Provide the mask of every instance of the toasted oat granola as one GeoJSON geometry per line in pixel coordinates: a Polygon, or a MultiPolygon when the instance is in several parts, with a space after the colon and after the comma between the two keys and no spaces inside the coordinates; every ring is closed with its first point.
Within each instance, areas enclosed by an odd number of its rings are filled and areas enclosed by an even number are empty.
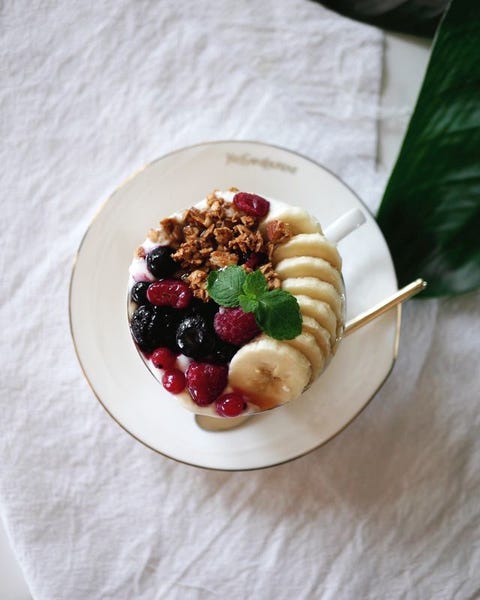
{"type": "MultiPolygon", "coordinates": [[[[160,231],[169,239],[169,244],[175,248],[172,258],[179,263],[181,277],[188,282],[195,296],[205,302],[208,298],[206,288],[208,273],[230,265],[242,264],[248,272],[259,268],[265,276],[270,289],[280,288],[280,280],[273,268],[271,258],[276,244],[285,242],[291,235],[288,225],[279,221],[274,221],[267,226],[266,240],[258,229],[259,219],[238,210],[233,203],[226,201],[214,191],[207,198],[207,207],[203,209],[192,207],[184,211],[181,221],[170,217],[160,221],[160,230],[152,230],[148,232],[149,239],[155,243],[160,237],[160,231]],[[253,255],[258,260],[248,261],[253,255]]],[[[229,191],[238,191],[235,187],[229,191]]]]}

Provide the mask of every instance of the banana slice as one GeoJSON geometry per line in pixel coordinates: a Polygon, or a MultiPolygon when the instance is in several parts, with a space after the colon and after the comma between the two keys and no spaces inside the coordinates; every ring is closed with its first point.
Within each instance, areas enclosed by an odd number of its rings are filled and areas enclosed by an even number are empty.
{"type": "Polygon", "coordinates": [[[306,256],[304,257],[296,257],[286,258],[282,260],[276,265],[275,270],[282,280],[295,277],[315,277],[326,282],[331,284],[339,293],[343,293],[343,286],[340,273],[332,265],[322,258],[306,256]]]}
{"type": "Polygon", "coordinates": [[[302,316],[307,316],[316,320],[321,326],[325,328],[330,336],[330,344],[332,348],[335,344],[337,335],[337,320],[334,313],[328,304],[322,301],[314,299],[308,296],[302,295],[297,295],[296,298],[298,302],[302,316]]]}
{"type": "Polygon", "coordinates": [[[282,281],[281,287],[293,295],[304,295],[327,303],[335,314],[338,321],[342,320],[343,312],[343,303],[342,298],[332,285],[313,277],[299,277],[297,278],[288,278],[282,281]]]}
{"type": "Polygon", "coordinates": [[[270,206],[270,210],[268,216],[260,225],[260,231],[264,232],[268,223],[274,220],[279,220],[288,224],[293,235],[304,233],[313,233],[317,232],[321,234],[322,230],[320,225],[317,220],[304,209],[299,207],[293,207],[275,204],[270,206]]]}
{"type": "Polygon", "coordinates": [[[330,335],[316,320],[311,317],[303,315],[302,320],[302,331],[311,334],[315,338],[315,342],[322,352],[325,362],[329,360],[331,356],[330,335]]]}
{"type": "Polygon", "coordinates": [[[287,343],[263,335],[244,346],[237,352],[230,363],[229,374],[229,382],[232,387],[240,389],[262,410],[276,406],[297,398],[310,382],[312,374],[312,367],[303,353],[287,343]]]}
{"type": "Polygon", "coordinates": [[[306,256],[316,257],[324,259],[337,269],[341,271],[342,260],[335,246],[324,236],[319,233],[303,233],[295,235],[286,242],[277,246],[273,254],[273,261],[274,267],[279,262],[284,259],[293,257],[306,256]]]}
{"type": "Polygon", "coordinates": [[[299,336],[291,340],[285,340],[285,342],[303,354],[309,362],[311,366],[311,381],[316,379],[324,369],[325,361],[324,357],[312,334],[303,331],[299,336]]]}

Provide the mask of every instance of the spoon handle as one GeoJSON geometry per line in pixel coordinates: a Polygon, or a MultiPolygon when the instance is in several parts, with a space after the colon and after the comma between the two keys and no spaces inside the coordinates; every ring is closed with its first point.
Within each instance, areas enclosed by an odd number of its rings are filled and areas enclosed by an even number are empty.
{"type": "Polygon", "coordinates": [[[426,287],[427,283],[422,279],[418,279],[402,288],[394,294],[346,323],[344,333],[344,337],[349,335],[366,324],[370,322],[393,307],[403,302],[422,291],[426,287]]]}

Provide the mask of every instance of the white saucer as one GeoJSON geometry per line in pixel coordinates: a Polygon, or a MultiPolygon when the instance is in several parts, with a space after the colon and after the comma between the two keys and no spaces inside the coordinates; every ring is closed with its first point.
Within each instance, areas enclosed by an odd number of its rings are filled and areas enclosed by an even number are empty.
{"type": "Polygon", "coordinates": [[[147,230],[165,216],[196,203],[214,188],[226,189],[232,186],[305,207],[325,226],[350,209],[359,207],[366,212],[367,222],[338,245],[344,261],[343,273],[346,287],[348,320],[396,291],[397,285],[392,261],[384,238],[373,218],[355,194],[329,171],[305,157],[280,148],[253,142],[228,141],[202,144],[180,150],[157,160],[129,179],[106,201],[87,231],[79,249],[70,285],[70,318],[72,337],[82,369],[96,396],[108,412],[126,431],[153,450],[179,461],[209,469],[243,470],[267,467],[294,459],[324,444],[348,425],[381,387],[391,370],[396,357],[400,322],[400,310],[393,310],[345,339],[327,370],[300,399],[277,409],[248,419],[242,426],[228,431],[208,432],[198,427],[192,414],[181,407],[147,371],[131,340],[126,317],[126,284],[133,251],[144,238],[147,230]]]}

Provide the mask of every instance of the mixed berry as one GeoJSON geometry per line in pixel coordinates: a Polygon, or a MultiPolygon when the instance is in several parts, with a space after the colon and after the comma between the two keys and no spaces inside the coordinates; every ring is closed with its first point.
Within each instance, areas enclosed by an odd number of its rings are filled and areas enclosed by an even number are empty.
{"type": "Polygon", "coordinates": [[[246,408],[245,400],[242,394],[235,392],[220,395],[215,402],[215,409],[218,415],[224,417],[235,417],[240,415],[246,408]]]}
{"type": "MultiPolygon", "coordinates": [[[[247,403],[241,392],[234,390],[228,391],[228,365],[239,348],[251,340],[261,332],[252,313],[244,312],[241,307],[229,308],[221,307],[209,297],[199,297],[192,290],[184,260],[174,259],[179,244],[159,244],[143,256],[146,265],[149,281],[136,281],[130,289],[130,300],[135,306],[130,321],[130,330],[138,348],[145,358],[151,361],[154,368],[163,370],[160,378],[165,389],[174,395],[186,391],[194,403],[201,407],[212,406],[213,414],[224,417],[236,417],[246,410],[247,403]]],[[[257,221],[268,213],[270,203],[256,194],[236,193],[232,204],[239,213],[257,221]]],[[[247,270],[253,270],[267,263],[267,256],[263,248],[257,249],[234,249],[233,264],[244,265],[247,270]]]]}
{"type": "Polygon", "coordinates": [[[228,365],[214,364],[206,362],[194,362],[189,363],[186,373],[186,381],[188,390],[194,402],[200,406],[207,406],[216,400],[227,385],[228,377],[228,365]]]}
{"type": "Polygon", "coordinates": [[[189,306],[193,296],[191,289],[185,282],[175,279],[163,279],[154,282],[148,287],[146,295],[148,301],[155,306],[168,306],[177,309],[185,309],[189,306]]]}
{"type": "Polygon", "coordinates": [[[192,359],[216,363],[228,363],[238,349],[239,344],[234,344],[235,334],[231,340],[224,330],[222,336],[217,335],[214,324],[220,307],[210,299],[207,303],[196,301],[188,287],[182,280],[166,279],[149,283],[141,282],[142,287],[139,294],[138,283],[132,287],[130,299],[138,305],[131,318],[130,327],[133,338],[141,351],[148,354],[156,368],[167,368],[173,366],[177,357],[181,354],[192,359]]]}
{"type": "Polygon", "coordinates": [[[241,346],[248,342],[259,334],[261,330],[258,325],[253,314],[244,312],[240,307],[230,308],[222,307],[215,315],[213,323],[216,334],[222,340],[236,345],[241,346]]]}
{"type": "Polygon", "coordinates": [[[270,206],[269,202],[260,196],[254,194],[239,192],[234,196],[233,202],[236,207],[247,214],[256,217],[262,217],[266,216],[269,210],[270,206]]]}
{"type": "Polygon", "coordinates": [[[175,273],[178,269],[178,264],[170,257],[174,252],[174,248],[167,246],[158,246],[149,253],[146,258],[148,269],[152,275],[158,278],[164,278],[169,277],[175,273]]]}
{"type": "Polygon", "coordinates": [[[162,383],[166,390],[173,394],[178,394],[184,391],[186,384],[185,374],[180,369],[174,368],[163,371],[165,372],[162,377],[162,383]]]}

